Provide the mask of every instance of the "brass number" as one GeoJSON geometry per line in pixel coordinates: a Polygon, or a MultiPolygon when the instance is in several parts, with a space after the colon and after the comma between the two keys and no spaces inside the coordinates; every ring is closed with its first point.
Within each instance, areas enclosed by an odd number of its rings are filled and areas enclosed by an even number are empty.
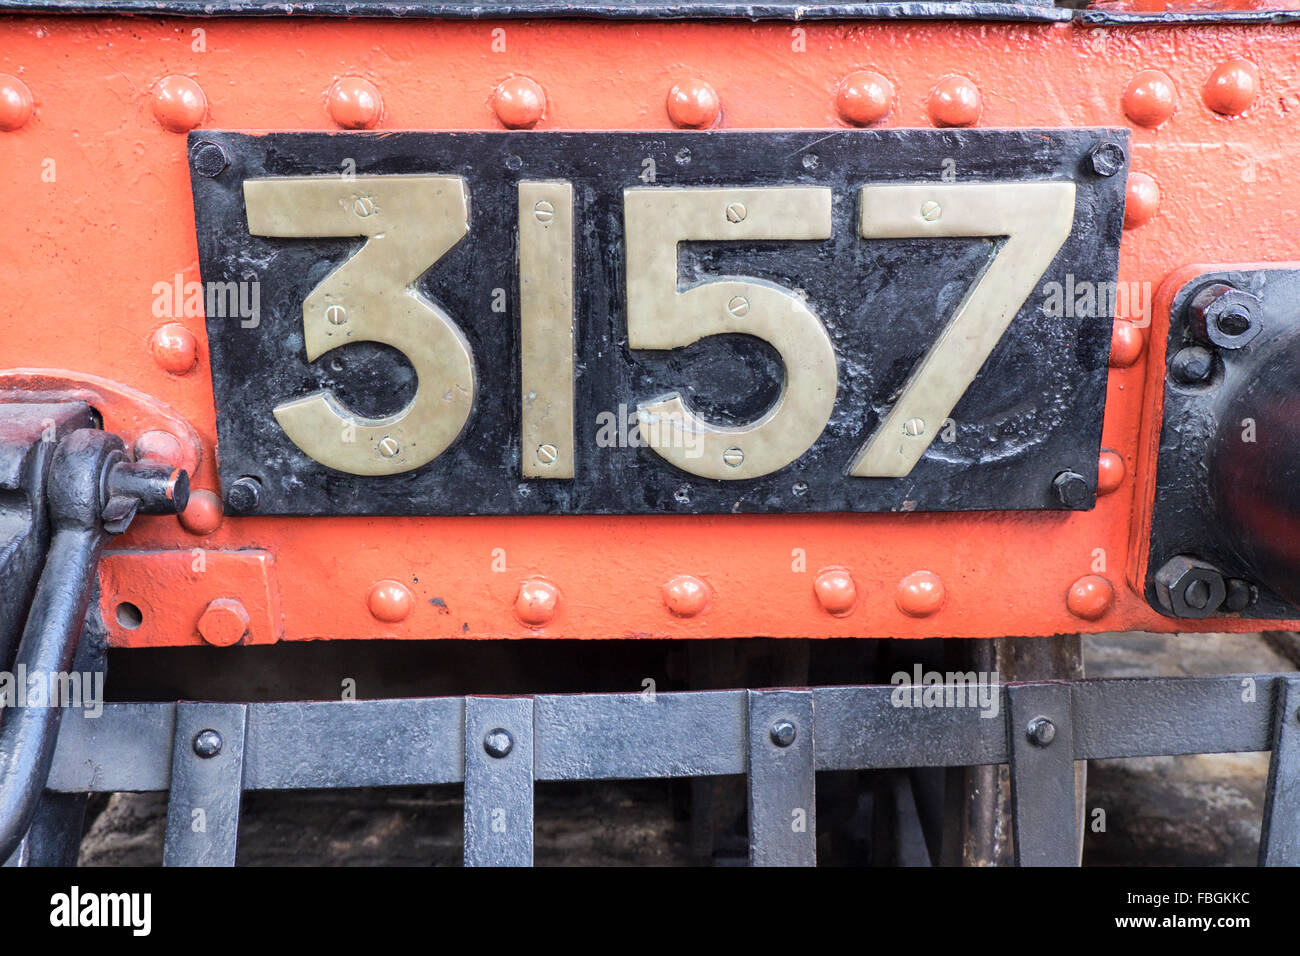
{"type": "Polygon", "coordinates": [[[959,305],[934,344],[909,377],[896,403],[849,467],[854,477],[905,477],[918,462],[1071,232],[1076,191],[1072,181],[981,184],[912,184],[864,186],[860,192],[860,235],[865,238],[973,237],[1007,237],[1004,244],[959,305]]]}
{"type": "Polygon", "coordinates": [[[521,330],[521,471],[526,478],[574,478],[574,309],[572,184],[561,181],[523,181],[518,184],[519,261],[521,330]]]}
{"type": "Polygon", "coordinates": [[[418,377],[417,392],[407,407],[394,415],[375,419],[356,416],[327,389],[278,405],[273,414],[290,439],[311,458],[337,471],[369,476],[398,474],[420,467],[437,457],[458,437],[468,418],[475,396],[475,369],[469,346],[460,330],[443,310],[413,289],[413,283],[468,233],[468,195],[463,178],[417,175],[355,177],[293,177],[246,180],[244,190],[250,234],[290,238],[367,236],[364,246],[314,288],[303,303],[304,343],[308,362],[345,344],[370,341],[398,348],[411,362],[418,377]]]}
{"type": "Polygon", "coordinates": [[[655,452],[683,471],[708,478],[727,480],[754,478],[773,472],[795,461],[815,442],[830,418],[837,391],[837,367],[833,346],[822,322],[794,293],[773,283],[750,278],[720,278],[679,292],[677,245],[686,240],[818,240],[831,236],[831,190],[801,186],[752,188],[632,188],[624,191],[627,270],[628,345],[631,349],[680,349],[712,334],[743,333],[764,339],[780,353],[787,374],[779,398],[761,418],[739,427],[720,426],[700,419],[675,392],[637,406],[641,435],[655,452]]]}

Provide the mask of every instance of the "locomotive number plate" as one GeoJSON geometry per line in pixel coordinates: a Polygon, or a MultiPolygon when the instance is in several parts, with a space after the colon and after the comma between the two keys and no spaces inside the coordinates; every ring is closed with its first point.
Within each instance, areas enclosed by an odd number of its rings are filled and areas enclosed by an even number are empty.
{"type": "Polygon", "coordinates": [[[1066,471],[1095,486],[1126,171],[1124,130],[1058,130],[616,133],[192,133],[189,144],[199,251],[224,488],[257,483],[256,510],[270,514],[446,514],[1007,510],[1061,508],[1052,481],[1066,471]]]}

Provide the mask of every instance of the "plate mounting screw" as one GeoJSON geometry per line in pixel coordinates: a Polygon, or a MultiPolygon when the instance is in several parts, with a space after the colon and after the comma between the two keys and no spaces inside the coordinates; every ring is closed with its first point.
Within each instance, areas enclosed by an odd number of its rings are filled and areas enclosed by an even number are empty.
{"type": "Polygon", "coordinates": [[[245,476],[234,481],[227,492],[227,505],[229,510],[238,514],[248,513],[257,509],[260,500],[261,484],[257,477],[245,476]]]}
{"type": "Polygon", "coordinates": [[[491,730],[485,735],[483,744],[485,752],[491,756],[498,759],[506,757],[511,751],[513,747],[513,739],[511,735],[506,729],[498,727],[491,730]]]}
{"type": "Polygon", "coordinates": [[[735,201],[728,204],[726,208],[726,215],[728,220],[733,223],[738,223],[744,220],[748,214],[745,205],[739,201],[735,201]]]}
{"type": "Polygon", "coordinates": [[[1124,150],[1117,143],[1101,143],[1091,151],[1089,158],[1094,172],[1098,175],[1104,177],[1110,177],[1122,170],[1125,159],[1124,150]]]}
{"type": "Polygon", "coordinates": [[[722,457],[724,462],[729,466],[734,468],[740,466],[744,460],[744,455],[743,450],[738,447],[731,447],[724,451],[722,457]]]}
{"type": "Polygon", "coordinates": [[[1057,499],[1065,508],[1082,509],[1088,506],[1090,496],[1088,482],[1081,474],[1071,471],[1063,471],[1055,476],[1052,483],[1052,488],[1057,499]]]}
{"type": "Polygon", "coordinates": [[[1176,353],[1171,364],[1171,374],[1180,384],[1189,385],[1202,383],[1210,379],[1214,366],[1214,358],[1210,351],[1200,346],[1188,346],[1176,353]]]}
{"type": "Polygon", "coordinates": [[[359,197],[354,201],[353,211],[358,217],[365,218],[372,216],[377,211],[373,200],[367,197],[359,197]]]}
{"type": "Polygon", "coordinates": [[[195,736],[192,746],[196,755],[204,759],[210,759],[220,753],[223,745],[223,739],[217,731],[212,729],[205,729],[195,736]]]}
{"type": "Polygon", "coordinates": [[[733,296],[727,304],[727,310],[732,316],[741,317],[748,313],[750,306],[748,299],[742,296],[733,296]]]}
{"type": "Polygon", "coordinates": [[[339,305],[331,305],[325,311],[325,317],[330,324],[338,326],[347,322],[347,314],[345,308],[339,305]]]}
{"type": "Polygon", "coordinates": [[[778,720],[771,727],[769,732],[770,738],[774,744],[780,747],[789,747],[794,741],[796,737],[796,728],[790,720],[778,720]]]}
{"type": "Polygon", "coordinates": [[[553,220],[555,211],[552,203],[547,200],[539,200],[534,207],[534,214],[536,219],[542,223],[548,223],[553,220]]]}
{"type": "Polygon", "coordinates": [[[1040,716],[1030,721],[1027,727],[1027,734],[1030,741],[1037,746],[1045,747],[1051,744],[1055,738],[1057,731],[1055,724],[1048,718],[1040,716]]]}
{"type": "Polygon", "coordinates": [[[921,218],[929,223],[939,219],[942,211],[940,205],[934,201],[927,201],[922,206],[920,212],[921,218]]]}
{"type": "Polygon", "coordinates": [[[550,464],[555,462],[558,457],[558,449],[554,444],[546,443],[539,446],[537,450],[537,457],[540,462],[544,464],[550,464]]]}
{"type": "Polygon", "coordinates": [[[398,454],[400,450],[400,444],[390,436],[386,436],[377,443],[377,450],[384,458],[391,458],[398,454]]]}
{"type": "Polygon", "coordinates": [[[904,423],[903,430],[905,434],[911,437],[917,437],[923,435],[925,431],[925,423],[923,419],[919,418],[911,418],[904,423]]]}
{"type": "Polygon", "coordinates": [[[196,172],[208,178],[214,178],[220,175],[229,165],[229,160],[221,146],[214,142],[205,140],[197,144],[191,152],[191,162],[196,172]]]}

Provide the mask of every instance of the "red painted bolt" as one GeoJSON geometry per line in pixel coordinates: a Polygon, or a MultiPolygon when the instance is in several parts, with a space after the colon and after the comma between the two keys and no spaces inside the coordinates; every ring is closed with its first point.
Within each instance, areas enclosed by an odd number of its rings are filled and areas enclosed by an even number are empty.
{"type": "Polygon", "coordinates": [[[403,583],[390,579],[377,581],[368,592],[367,605],[371,614],[378,620],[391,623],[399,622],[408,616],[415,601],[410,591],[403,583]]]}
{"type": "Polygon", "coordinates": [[[1125,465],[1122,457],[1114,451],[1104,450],[1100,453],[1098,462],[1097,495],[1103,495],[1110,494],[1117,490],[1123,482],[1125,475],[1125,465]]]}
{"type": "Polygon", "coordinates": [[[938,575],[928,570],[920,570],[912,573],[903,578],[898,585],[895,596],[896,604],[900,610],[911,616],[920,617],[931,615],[939,610],[946,598],[946,589],[938,575]]]}
{"type": "Polygon", "coordinates": [[[707,585],[698,578],[690,575],[678,575],[669,580],[663,587],[663,599],[668,609],[675,615],[682,617],[692,617],[704,610],[709,600],[710,594],[707,585]]]}
{"type": "Polygon", "coordinates": [[[843,120],[854,125],[865,126],[883,119],[890,111],[894,97],[894,86],[885,76],[872,71],[857,71],[845,77],[837,89],[835,102],[838,113],[843,120]]]}
{"type": "Polygon", "coordinates": [[[243,639],[249,628],[250,618],[242,603],[237,600],[228,598],[218,598],[211,601],[202,613],[197,626],[198,632],[207,643],[217,646],[231,646],[243,639]]]}
{"type": "Polygon", "coordinates": [[[514,76],[505,80],[496,88],[493,98],[493,107],[501,123],[509,129],[525,129],[534,127],[543,117],[546,105],[546,98],[544,90],[538,82],[526,76],[514,76]]]}
{"type": "Polygon", "coordinates": [[[383,100],[377,87],[370,81],[361,77],[350,76],[338,79],[327,93],[327,108],[332,119],[340,127],[346,129],[372,129],[378,125],[383,115],[383,100]]]}
{"type": "Polygon", "coordinates": [[[1176,108],[1176,91],[1172,80],[1165,73],[1155,70],[1143,70],[1134,76],[1123,95],[1122,104],[1125,113],[1134,124],[1149,128],[1158,127],[1172,116],[1176,108]]]}
{"type": "Polygon", "coordinates": [[[856,585],[852,576],[847,570],[840,568],[828,568],[821,571],[814,580],[814,592],[819,603],[825,611],[836,616],[846,615],[853,610],[857,599],[856,585]]]}
{"type": "Polygon", "coordinates": [[[1114,323],[1109,365],[1116,368],[1126,368],[1132,366],[1141,355],[1145,345],[1142,330],[1131,322],[1120,320],[1114,323]]]}
{"type": "Polygon", "coordinates": [[[159,366],[171,374],[180,375],[186,374],[194,368],[197,362],[197,341],[193,333],[179,323],[168,323],[155,331],[150,345],[155,360],[159,366]]]}
{"type": "Polygon", "coordinates": [[[1076,616],[1086,620],[1096,620],[1102,617],[1112,605],[1114,596],[1113,587],[1107,579],[1099,575],[1087,575],[1074,582],[1068,591],[1066,600],[1068,610],[1076,616]]]}
{"type": "Polygon", "coordinates": [[[982,96],[976,84],[967,77],[960,75],[950,75],[940,80],[930,93],[928,101],[928,111],[933,125],[940,127],[965,127],[974,125],[982,113],[982,96]]]}
{"type": "Polygon", "coordinates": [[[1132,172],[1129,177],[1127,185],[1124,218],[1124,229],[1137,228],[1151,219],[1157,211],[1160,199],[1159,187],[1153,177],[1141,172],[1132,172]]]}
{"type": "Polygon", "coordinates": [[[556,586],[546,580],[534,578],[526,580],[521,584],[514,606],[516,616],[524,624],[530,627],[542,627],[553,619],[560,595],[556,586]]]}
{"type": "Polygon", "coordinates": [[[7,74],[0,74],[0,131],[14,131],[25,125],[31,117],[34,107],[34,101],[30,90],[24,82],[17,77],[7,74]]]}
{"type": "Polygon", "coordinates": [[[1260,77],[1258,67],[1250,61],[1243,58],[1233,58],[1220,64],[1212,71],[1202,91],[1203,100],[1207,107],[1220,114],[1231,116],[1240,115],[1252,105],[1258,96],[1260,77]]]}
{"type": "Polygon", "coordinates": [[[690,128],[701,128],[712,126],[717,120],[721,109],[719,97],[715,89],[703,79],[697,77],[683,80],[672,87],[667,98],[667,111],[672,122],[679,127],[690,128]]]}
{"type": "Polygon", "coordinates": [[[196,81],[189,77],[181,75],[167,75],[156,82],[152,90],[153,110],[156,120],[167,130],[179,133],[187,132],[199,126],[206,117],[208,106],[204,92],[196,81]]]}
{"type": "Polygon", "coordinates": [[[179,516],[179,522],[186,531],[197,536],[205,536],[213,533],[221,526],[223,519],[223,509],[220,497],[210,490],[196,490],[191,492],[186,508],[179,516]]]}

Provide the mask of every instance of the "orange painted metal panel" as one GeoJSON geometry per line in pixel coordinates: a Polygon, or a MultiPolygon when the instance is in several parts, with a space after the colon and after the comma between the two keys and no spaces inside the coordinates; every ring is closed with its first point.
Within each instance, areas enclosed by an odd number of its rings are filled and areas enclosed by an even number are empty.
{"type": "MultiPolygon", "coordinates": [[[[234,130],[336,129],[329,92],[342,77],[363,78],[381,98],[332,103],[340,121],[391,130],[500,130],[493,91],[510,77],[528,76],[546,96],[537,129],[671,129],[667,98],[674,83],[702,78],[717,92],[723,128],[845,128],[835,106],[840,80],[861,69],[883,74],[895,91],[883,127],[929,127],[944,108],[930,93],[949,74],[965,75],[980,93],[979,127],[1133,126],[1134,203],[1121,248],[1120,281],[1150,291],[1187,264],[1300,260],[1300,191],[1293,174],[1300,100],[1300,28],[1280,25],[1098,27],[960,22],[744,23],[333,21],[306,19],[207,20],[10,17],[0,21],[0,70],[31,90],[31,117],[0,136],[0,200],[10,216],[1,234],[0,368],[45,368],[117,381],[184,416],[203,447],[194,486],[215,490],[215,422],[203,319],[163,308],[167,287],[199,279],[184,134],[187,122],[234,130]],[[1237,57],[1257,67],[1259,91],[1239,116],[1207,108],[1202,93],[1216,67],[1237,57]],[[1125,110],[1149,123],[1170,104],[1173,114],[1155,129],[1135,124],[1125,110]]],[[[284,639],[489,637],[988,636],[1100,630],[1258,630],[1263,623],[1233,619],[1175,622],[1152,611],[1129,584],[1141,577],[1144,500],[1153,472],[1151,443],[1142,444],[1147,369],[1163,359],[1122,323],[1119,336],[1133,363],[1110,371],[1103,444],[1124,462],[1118,486],[1089,512],[864,515],[461,518],[227,518],[208,534],[192,534],[175,519],[143,518],[119,541],[102,577],[106,605],[143,589],[154,559],[130,551],[266,551],[284,639]],[[850,611],[827,612],[813,583],[828,566],[849,572],[856,592],[850,611]],[[684,574],[707,586],[704,608],[688,616],[669,610],[663,585],[684,574]],[[1108,606],[1098,576],[1114,589],[1108,606]]],[[[203,577],[203,594],[243,601],[261,586],[215,560],[203,577]]],[[[177,627],[114,632],[118,646],[195,643],[194,628],[177,627]]],[[[169,593],[149,590],[143,614],[169,615],[169,593]]],[[[217,521],[187,523],[204,532],[217,521]]]]}

